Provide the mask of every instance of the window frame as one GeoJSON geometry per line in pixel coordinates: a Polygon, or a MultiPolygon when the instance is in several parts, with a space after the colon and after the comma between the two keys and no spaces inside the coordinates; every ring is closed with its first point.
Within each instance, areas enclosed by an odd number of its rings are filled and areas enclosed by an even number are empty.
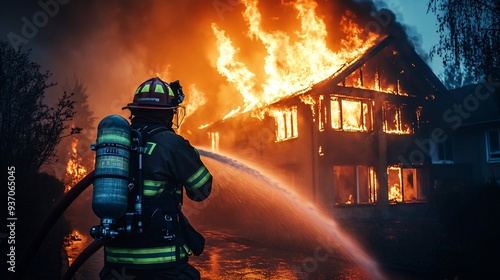
{"type": "Polygon", "coordinates": [[[485,132],[486,148],[486,152],[487,162],[490,163],[500,163],[500,128],[495,128],[493,129],[487,129],[485,132]],[[495,132],[495,130],[497,135],[496,144],[498,148],[498,150],[494,151],[492,151],[492,145],[490,137],[490,133],[495,132]],[[493,158],[492,155],[496,155],[493,158]]]}
{"type": "Polygon", "coordinates": [[[453,164],[454,162],[454,147],[453,143],[452,138],[451,136],[448,136],[446,140],[444,142],[440,143],[433,143],[431,144],[435,145],[431,155],[431,159],[433,164],[453,164]],[[440,158],[441,151],[443,151],[444,149],[444,158],[440,158]],[[450,152],[450,155],[448,155],[448,152],[450,152]]]}
{"type": "Polygon", "coordinates": [[[279,142],[287,141],[288,140],[298,138],[298,109],[296,105],[285,109],[278,110],[279,114],[275,112],[273,115],[275,122],[275,129],[276,129],[275,133],[276,141],[279,142]],[[278,117],[282,119],[278,121],[278,117]],[[284,126],[282,130],[281,126],[284,126]],[[284,133],[279,133],[282,131],[284,133]]]}
{"type": "Polygon", "coordinates": [[[331,94],[330,97],[329,116],[330,128],[335,131],[356,132],[369,132],[373,130],[373,100],[365,99],[352,98],[348,98],[331,94]],[[354,129],[352,128],[347,130],[344,126],[344,102],[355,102],[359,103],[360,108],[359,113],[359,128],[354,129]],[[332,103],[336,103],[338,105],[334,106],[339,109],[338,115],[333,112],[333,108],[332,103]],[[333,119],[335,115],[337,115],[338,119],[335,123],[333,119]]]}

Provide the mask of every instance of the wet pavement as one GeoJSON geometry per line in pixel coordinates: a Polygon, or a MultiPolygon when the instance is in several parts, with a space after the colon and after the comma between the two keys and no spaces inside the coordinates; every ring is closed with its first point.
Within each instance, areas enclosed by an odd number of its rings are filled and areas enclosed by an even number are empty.
{"type": "MultiPolygon", "coordinates": [[[[315,252],[300,252],[267,246],[226,233],[214,231],[203,231],[206,238],[206,246],[203,255],[191,257],[190,263],[199,269],[202,275],[202,279],[211,280],[256,279],[276,279],[293,280],[299,279],[350,280],[368,280],[374,278],[357,265],[328,254],[315,252]]],[[[74,279],[91,280],[97,280],[102,264],[103,253],[101,249],[92,256],[77,272],[74,279]]],[[[401,280],[406,279],[425,279],[409,272],[380,269],[385,279],[401,280]]],[[[86,242],[92,242],[88,238],[86,242]]]]}

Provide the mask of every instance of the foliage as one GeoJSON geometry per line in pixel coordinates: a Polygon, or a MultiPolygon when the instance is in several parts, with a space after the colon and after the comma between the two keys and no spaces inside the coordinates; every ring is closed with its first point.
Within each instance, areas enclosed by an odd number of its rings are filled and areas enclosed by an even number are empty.
{"type": "Polygon", "coordinates": [[[22,52],[21,49],[16,50],[6,43],[0,41],[0,132],[2,136],[0,151],[0,159],[2,167],[7,166],[15,166],[17,175],[29,174],[38,171],[42,165],[54,155],[54,150],[60,140],[61,133],[68,127],[67,123],[74,116],[72,94],[64,92],[52,106],[47,105],[45,96],[46,90],[56,85],[48,82],[50,72],[40,73],[40,65],[29,60],[29,52],[22,52]]]}
{"type": "Polygon", "coordinates": [[[71,134],[63,137],[56,150],[57,158],[63,165],[54,165],[61,171],[65,171],[63,182],[69,187],[74,185],[84,177],[93,167],[94,152],[90,147],[95,140],[95,128],[94,126],[95,118],[88,102],[88,98],[87,89],[83,81],[79,78],[75,76],[72,83],[68,82],[65,88],[74,93],[73,99],[75,100],[74,110],[75,114],[71,122],[71,134]]]}
{"type": "Polygon", "coordinates": [[[450,69],[451,73],[462,71],[473,77],[478,81],[482,78],[490,77],[494,80],[499,80],[500,58],[500,1],[482,0],[429,0],[428,10],[436,15],[438,22],[438,29],[440,40],[438,44],[431,49],[431,57],[437,55],[442,58],[446,68],[450,69]]]}

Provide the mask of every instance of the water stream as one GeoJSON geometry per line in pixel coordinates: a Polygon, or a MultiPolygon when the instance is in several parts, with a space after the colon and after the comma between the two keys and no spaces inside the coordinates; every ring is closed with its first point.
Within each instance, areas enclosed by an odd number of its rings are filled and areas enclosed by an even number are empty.
{"type": "MultiPolygon", "coordinates": [[[[214,177],[214,194],[201,204],[186,203],[184,210],[194,224],[209,224],[216,228],[229,230],[238,236],[275,247],[309,253],[311,260],[320,261],[330,257],[343,257],[355,263],[373,279],[385,279],[376,262],[352,237],[345,233],[336,221],[332,218],[332,214],[324,211],[295,191],[285,187],[278,179],[255,168],[249,163],[244,163],[233,156],[229,157],[204,150],[199,151],[214,177]]],[[[307,272],[307,266],[302,269],[307,272]]]]}
{"type": "MultiPolygon", "coordinates": [[[[192,261],[204,275],[203,279],[388,279],[379,268],[377,263],[352,237],[345,233],[328,212],[321,209],[297,192],[285,187],[277,178],[235,157],[199,150],[203,160],[214,177],[213,192],[208,199],[199,204],[185,199],[183,211],[193,225],[207,237],[207,245],[203,254],[199,257],[193,257],[192,261]],[[322,278],[310,278],[310,274],[322,278]]],[[[102,249],[79,270],[74,279],[98,279],[96,273],[102,268],[102,249]]],[[[87,227],[88,222],[84,222],[79,225],[87,227]]],[[[87,197],[84,204],[90,204],[87,197]]],[[[82,206],[77,212],[82,213],[82,206]]],[[[72,216],[73,222],[77,216],[72,216]]]]}

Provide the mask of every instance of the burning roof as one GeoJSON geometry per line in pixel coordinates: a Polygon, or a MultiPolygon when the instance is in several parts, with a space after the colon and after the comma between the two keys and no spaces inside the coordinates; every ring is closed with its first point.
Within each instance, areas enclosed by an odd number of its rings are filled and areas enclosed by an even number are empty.
{"type": "Polygon", "coordinates": [[[248,26],[247,36],[258,41],[263,45],[265,53],[262,57],[263,73],[259,76],[250,70],[250,66],[238,60],[237,55],[239,49],[235,47],[229,36],[216,24],[212,24],[212,28],[217,40],[219,55],[217,62],[217,69],[243,96],[243,106],[229,113],[227,117],[239,112],[244,112],[273,103],[279,100],[310,89],[313,85],[330,77],[340,69],[351,63],[373,45],[379,36],[371,32],[367,32],[355,23],[356,17],[353,13],[346,11],[341,18],[338,32],[344,35],[339,44],[340,48],[336,51],[331,50],[328,43],[329,39],[325,23],[316,13],[317,4],[313,1],[298,1],[288,4],[297,12],[297,19],[300,23],[300,29],[291,35],[281,30],[268,30],[264,28],[262,15],[256,1],[243,1],[245,7],[243,17],[248,26]]]}
{"type": "MultiPolygon", "coordinates": [[[[242,104],[232,109],[222,120],[226,119],[241,113],[251,112],[255,116],[261,115],[263,108],[282,100],[308,92],[314,92],[318,88],[345,83],[346,79],[357,79],[357,87],[403,95],[407,95],[401,90],[400,79],[408,88],[412,87],[427,90],[434,87],[433,94],[440,93],[446,90],[430,69],[416,53],[400,26],[394,23],[391,12],[385,11],[386,19],[384,33],[372,32],[365,20],[361,20],[349,9],[343,11],[335,29],[326,25],[324,21],[317,13],[317,3],[313,1],[295,1],[285,5],[296,13],[298,29],[290,33],[279,29],[266,28],[266,19],[262,16],[266,11],[261,11],[258,1],[247,0],[242,2],[246,6],[242,15],[248,28],[244,34],[262,46],[257,55],[253,55],[250,61],[239,55],[247,46],[237,46],[226,31],[213,22],[212,27],[213,33],[217,40],[218,55],[217,70],[242,96],[242,104]],[[372,86],[368,86],[365,76],[365,85],[360,84],[361,74],[353,74],[361,69],[371,59],[383,51],[391,53],[386,58],[389,67],[399,73],[389,74],[385,73],[385,76],[399,76],[383,89],[378,77],[372,77],[372,86]],[[399,78],[404,72],[413,73],[406,78],[399,78]],[[331,44],[332,38],[338,38],[336,44],[331,44]],[[337,34],[327,34],[333,29],[337,34]],[[421,76],[415,81],[411,81],[416,76],[421,76]],[[391,48],[386,49],[391,44],[391,48]]],[[[369,69],[378,75],[378,64],[376,69],[369,69]]],[[[199,128],[210,126],[206,124],[199,128]]]]}

